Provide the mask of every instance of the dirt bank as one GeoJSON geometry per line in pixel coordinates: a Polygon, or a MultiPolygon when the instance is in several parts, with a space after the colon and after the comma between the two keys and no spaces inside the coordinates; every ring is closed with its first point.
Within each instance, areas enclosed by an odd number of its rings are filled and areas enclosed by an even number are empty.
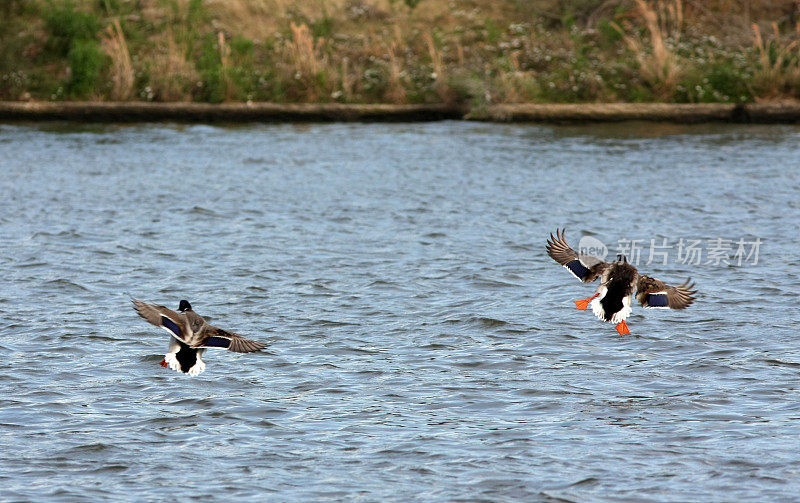
{"type": "Polygon", "coordinates": [[[606,122],[631,120],[688,123],[708,122],[795,123],[800,122],[800,104],[664,104],[658,103],[636,104],[517,104],[497,105],[471,110],[458,105],[315,104],[230,103],[226,104],[125,102],[0,102],[0,121],[47,121],[58,120],[92,122],[140,122],[163,121],[188,122],[312,122],[363,121],[367,122],[457,120],[462,119],[493,122],[606,122]]]}

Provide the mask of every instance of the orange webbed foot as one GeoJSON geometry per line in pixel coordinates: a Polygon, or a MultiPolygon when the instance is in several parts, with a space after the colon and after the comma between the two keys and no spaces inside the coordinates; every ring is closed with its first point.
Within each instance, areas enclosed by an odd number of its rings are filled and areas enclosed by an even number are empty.
{"type": "Polygon", "coordinates": [[[166,368],[168,365],[165,359],[161,359],[163,360],[159,363],[161,366],[166,368]]]}
{"type": "Polygon", "coordinates": [[[585,310],[587,309],[590,302],[592,300],[600,294],[598,293],[597,293],[592,296],[586,299],[578,300],[574,301],[576,305],[576,308],[580,310],[585,310]]]}
{"type": "Polygon", "coordinates": [[[625,321],[624,320],[617,324],[615,328],[621,336],[622,335],[630,334],[630,332],[627,325],[625,321]]]}

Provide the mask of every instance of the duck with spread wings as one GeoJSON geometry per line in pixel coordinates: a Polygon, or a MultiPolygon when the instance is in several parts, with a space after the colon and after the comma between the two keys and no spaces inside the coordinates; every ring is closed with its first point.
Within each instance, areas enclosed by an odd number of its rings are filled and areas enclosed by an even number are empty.
{"type": "Polygon", "coordinates": [[[267,346],[263,343],[245,338],[235,333],[224,330],[207,323],[203,317],[195,313],[187,300],[180,300],[178,313],[163,306],[145,303],[132,298],[135,309],[140,316],[150,323],[167,331],[171,334],[169,348],[161,364],[164,368],[168,366],[173,370],[195,376],[205,371],[205,364],[201,357],[207,348],[220,348],[241,353],[257,352],[267,346]]]}
{"type": "Polygon", "coordinates": [[[627,262],[626,256],[619,254],[615,262],[606,262],[590,255],[580,254],[570,247],[565,238],[565,230],[557,230],[554,236],[551,232],[546,248],[549,256],[569,270],[571,274],[584,283],[592,282],[599,277],[601,281],[594,295],[586,299],[574,301],[578,309],[585,310],[590,304],[594,314],[603,321],[615,323],[619,334],[631,334],[625,321],[631,312],[631,303],[634,295],[644,308],[684,309],[694,302],[696,291],[690,279],[678,286],[671,286],[657,279],[639,273],[635,267],[627,262]]]}

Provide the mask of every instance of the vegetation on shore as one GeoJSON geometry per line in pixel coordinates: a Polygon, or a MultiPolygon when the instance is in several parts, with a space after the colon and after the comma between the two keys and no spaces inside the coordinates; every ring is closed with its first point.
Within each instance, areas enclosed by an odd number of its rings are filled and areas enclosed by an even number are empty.
{"type": "Polygon", "coordinates": [[[500,103],[582,102],[741,102],[800,99],[800,5],[796,1],[708,0],[309,0],[300,3],[288,0],[5,0],[0,8],[0,100],[200,101],[205,102],[265,101],[283,103],[465,103],[474,108],[500,103]]]}

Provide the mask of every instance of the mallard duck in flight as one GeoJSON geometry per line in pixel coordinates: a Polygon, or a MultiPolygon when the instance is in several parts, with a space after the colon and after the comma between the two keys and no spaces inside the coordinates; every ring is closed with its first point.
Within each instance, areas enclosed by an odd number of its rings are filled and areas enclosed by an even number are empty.
{"type": "Polygon", "coordinates": [[[626,256],[619,254],[615,262],[605,262],[595,257],[578,253],[570,247],[564,236],[565,230],[556,230],[555,237],[551,232],[546,248],[549,256],[566,268],[577,278],[586,284],[600,277],[601,281],[594,295],[586,299],[574,301],[578,309],[585,310],[591,304],[593,313],[602,320],[614,323],[619,334],[631,334],[625,321],[631,312],[631,303],[635,292],[636,299],[646,308],[661,308],[684,309],[694,302],[697,291],[692,289],[694,285],[690,279],[678,286],[670,286],[659,280],[639,273],[635,267],[627,262],[626,256]]]}
{"type": "Polygon", "coordinates": [[[240,353],[257,352],[267,346],[263,343],[248,339],[208,324],[203,317],[195,313],[187,300],[180,300],[178,313],[163,306],[144,303],[132,298],[135,309],[140,316],[153,325],[163,328],[171,334],[168,352],[160,363],[164,367],[168,366],[174,370],[196,376],[205,370],[205,363],[200,358],[207,348],[221,348],[240,353]]]}

